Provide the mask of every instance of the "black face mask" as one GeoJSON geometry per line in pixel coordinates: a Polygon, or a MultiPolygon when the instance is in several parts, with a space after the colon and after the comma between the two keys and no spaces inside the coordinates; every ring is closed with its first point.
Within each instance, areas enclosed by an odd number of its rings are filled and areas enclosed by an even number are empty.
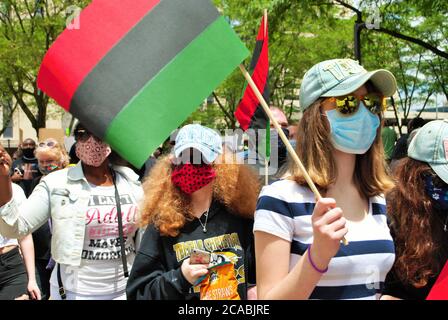
{"type": "MultiPolygon", "coordinates": [[[[278,165],[279,167],[283,165],[286,162],[287,158],[287,150],[286,146],[281,139],[276,129],[271,129],[270,138],[271,136],[271,149],[272,147],[276,143],[277,143],[278,151],[278,165]]],[[[284,133],[288,138],[289,135],[289,130],[286,128],[281,128],[284,133]]]]}
{"type": "Polygon", "coordinates": [[[24,148],[23,150],[22,148],[23,154],[26,158],[34,158],[34,154],[35,148],[24,148]]]}

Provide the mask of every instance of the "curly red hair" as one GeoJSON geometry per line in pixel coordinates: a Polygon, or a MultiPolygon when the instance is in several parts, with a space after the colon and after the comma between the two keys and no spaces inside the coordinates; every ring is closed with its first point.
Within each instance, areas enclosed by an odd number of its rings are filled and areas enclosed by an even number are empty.
{"type": "Polygon", "coordinates": [[[397,184],[387,195],[387,211],[391,221],[391,230],[395,235],[394,239],[396,248],[395,272],[403,283],[409,283],[415,287],[422,287],[427,284],[429,277],[437,275],[440,271],[445,261],[441,261],[441,254],[443,237],[441,216],[426,193],[424,179],[427,174],[436,176],[428,164],[409,158],[403,158],[397,167],[395,173],[397,184]]]}
{"type": "MultiPolygon", "coordinates": [[[[145,195],[141,210],[140,224],[143,226],[153,223],[162,235],[174,237],[178,235],[181,229],[187,222],[193,219],[189,196],[182,192],[175,186],[171,183],[171,175],[173,167],[168,155],[159,160],[143,183],[143,187],[145,195]]],[[[226,206],[231,213],[248,218],[253,218],[260,189],[260,184],[256,175],[250,168],[244,165],[239,165],[234,162],[224,160],[225,156],[221,156],[217,162],[218,164],[213,164],[217,176],[213,182],[213,198],[226,206]]]]}

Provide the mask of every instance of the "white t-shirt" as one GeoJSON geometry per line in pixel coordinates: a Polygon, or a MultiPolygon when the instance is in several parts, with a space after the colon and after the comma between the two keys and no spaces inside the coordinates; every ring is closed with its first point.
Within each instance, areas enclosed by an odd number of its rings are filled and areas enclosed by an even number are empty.
{"type": "MultiPolygon", "coordinates": [[[[387,223],[385,200],[382,196],[369,198],[369,211],[367,216],[362,222],[356,223],[347,220],[348,233],[345,238],[350,242],[347,246],[341,245],[335,257],[331,259],[327,272],[321,277],[309,299],[328,299],[332,300],[345,299],[378,299],[383,286],[386,275],[392,267],[395,257],[394,244],[387,223]]],[[[307,188],[305,188],[290,180],[280,180],[262,189],[258,201],[255,216],[254,231],[262,231],[276,236],[291,242],[290,257],[290,270],[295,266],[313,240],[313,232],[311,218],[315,204],[314,194],[307,188]]]]}
{"type": "MultiPolygon", "coordinates": [[[[12,195],[14,199],[18,206],[20,206],[20,204],[26,200],[26,197],[24,192],[22,188],[18,185],[14,183],[12,183],[12,195]]],[[[18,243],[17,239],[11,239],[4,237],[0,234],[0,248],[13,245],[18,245],[18,243]]]]}
{"type": "MultiPolygon", "coordinates": [[[[80,267],[61,265],[61,277],[65,290],[84,295],[98,295],[119,294],[125,291],[127,280],[124,276],[121,254],[114,186],[103,187],[91,185],[92,189],[86,214],[86,229],[80,267]]],[[[128,269],[130,272],[135,256],[135,246],[133,238],[137,230],[136,221],[138,208],[136,199],[133,197],[129,184],[117,173],[117,185],[120,197],[125,245],[128,269]]],[[[55,268],[52,274],[50,282],[53,286],[58,286],[57,277],[55,268]]]]}

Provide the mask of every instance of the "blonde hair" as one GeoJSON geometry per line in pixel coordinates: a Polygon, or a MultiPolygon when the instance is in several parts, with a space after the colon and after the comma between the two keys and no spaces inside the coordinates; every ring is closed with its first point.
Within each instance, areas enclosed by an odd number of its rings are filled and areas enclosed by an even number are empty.
{"type": "MultiPolygon", "coordinates": [[[[189,221],[193,220],[191,205],[189,196],[179,190],[171,181],[171,175],[173,166],[168,156],[160,158],[143,184],[144,193],[145,193],[144,201],[141,207],[140,222],[142,226],[153,223],[162,235],[174,237],[178,235],[182,227],[189,221]]],[[[254,172],[248,167],[243,165],[239,165],[225,159],[226,155],[224,154],[216,162],[220,164],[212,164],[216,172],[216,177],[213,182],[213,198],[223,204],[233,214],[248,218],[253,218],[257,200],[260,189],[258,178],[254,172]]]]}
{"type": "MultiPolygon", "coordinates": [[[[329,125],[322,113],[321,104],[324,99],[317,99],[303,114],[303,116],[298,126],[296,152],[313,181],[320,190],[326,192],[330,185],[336,182],[337,170],[334,158],[329,125]]],[[[356,161],[354,177],[355,184],[363,196],[370,197],[381,194],[392,188],[394,185],[386,170],[383,146],[381,138],[381,125],[377,130],[376,137],[372,145],[365,154],[356,155],[356,161]]],[[[291,172],[291,179],[302,185],[306,185],[306,182],[301,171],[294,163],[289,162],[289,172],[291,172]]]]}
{"type": "Polygon", "coordinates": [[[67,152],[63,146],[56,140],[52,138],[49,138],[45,140],[40,142],[39,143],[35,151],[35,157],[39,160],[40,155],[44,154],[47,155],[54,156],[60,163],[61,168],[65,168],[69,163],[69,157],[67,152]],[[48,146],[47,144],[51,142],[55,144],[52,146],[48,146]],[[43,143],[45,145],[41,146],[39,146],[43,143]]]}

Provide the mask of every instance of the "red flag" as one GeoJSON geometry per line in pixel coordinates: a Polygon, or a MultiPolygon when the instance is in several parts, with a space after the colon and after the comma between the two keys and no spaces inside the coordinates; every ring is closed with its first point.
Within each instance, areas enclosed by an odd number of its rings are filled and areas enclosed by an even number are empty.
{"type": "Polygon", "coordinates": [[[439,276],[437,280],[426,299],[427,300],[448,300],[448,261],[447,261],[439,276]]]}
{"type": "MultiPolygon", "coordinates": [[[[267,103],[269,103],[269,96],[268,79],[269,69],[268,46],[268,31],[267,16],[263,16],[257,38],[257,40],[250,66],[250,72],[253,80],[259,90],[262,94],[267,103]]],[[[266,129],[268,118],[251,87],[247,86],[242,99],[239,104],[235,112],[235,116],[243,130],[247,130],[249,128],[266,129]]]]}
{"type": "Polygon", "coordinates": [[[80,29],[66,29],[52,45],[46,54],[41,65],[37,81],[39,88],[82,122],[88,130],[111,145],[114,150],[136,167],[140,167],[148,158],[149,154],[177,128],[218,85],[250,54],[244,45],[210,0],[114,0],[95,0],[80,13],[80,29]]]}

